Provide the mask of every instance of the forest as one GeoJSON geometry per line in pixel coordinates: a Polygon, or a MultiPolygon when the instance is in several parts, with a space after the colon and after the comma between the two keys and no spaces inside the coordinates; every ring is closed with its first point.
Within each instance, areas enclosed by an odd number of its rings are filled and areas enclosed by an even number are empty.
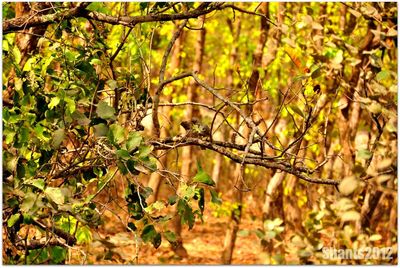
{"type": "Polygon", "coordinates": [[[397,60],[397,2],[389,2],[22,2],[2,2],[2,124],[3,141],[2,222],[3,264],[132,264],[397,264],[398,237],[397,120],[398,65],[397,60]]]}

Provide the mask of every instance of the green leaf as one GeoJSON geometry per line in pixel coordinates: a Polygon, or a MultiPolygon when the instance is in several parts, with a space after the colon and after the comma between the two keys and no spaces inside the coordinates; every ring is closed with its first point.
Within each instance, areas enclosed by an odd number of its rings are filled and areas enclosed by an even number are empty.
{"type": "Polygon", "coordinates": [[[14,226],[15,223],[20,219],[21,215],[22,214],[16,213],[18,214],[15,214],[11,216],[10,217],[7,221],[7,226],[10,227],[14,226]]]}
{"type": "Polygon", "coordinates": [[[151,145],[142,145],[140,146],[139,147],[139,152],[138,157],[141,158],[147,157],[153,150],[155,148],[151,145]]]}
{"type": "Polygon", "coordinates": [[[131,152],[135,149],[138,148],[141,143],[143,138],[142,137],[139,132],[130,132],[128,136],[128,138],[126,144],[126,149],[130,152],[131,152]]]}
{"type": "Polygon", "coordinates": [[[241,229],[243,230],[239,230],[237,233],[237,235],[241,237],[245,237],[249,235],[250,234],[249,230],[245,229],[241,229]]]}
{"type": "Polygon", "coordinates": [[[60,98],[56,96],[57,97],[53,97],[50,101],[48,105],[48,108],[51,110],[55,107],[60,103],[60,98]]]}
{"type": "Polygon", "coordinates": [[[90,60],[90,64],[93,65],[102,65],[102,61],[101,60],[97,58],[94,58],[90,60]]]}
{"type": "Polygon", "coordinates": [[[174,232],[170,231],[167,231],[163,233],[165,237],[167,240],[168,241],[171,243],[175,243],[177,240],[177,238],[174,232]]]}
{"type": "Polygon", "coordinates": [[[367,149],[360,149],[358,150],[357,151],[357,158],[359,158],[367,160],[371,158],[372,157],[372,153],[367,149]]]}
{"type": "Polygon", "coordinates": [[[60,188],[54,187],[47,187],[44,191],[48,198],[52,200],[55,203],[59,205],[60,205],[64,204],[65,200],[64,196],[60,188]]]}
{"type": "Polygon", "coordinates": [[[51,258],[51,263],[54,264],[59,264],[63,262],[65,260],[67,253],[66,249],[60,246],[49,247],[49,251],[51,258]]]}
{"type": "Polygon", "coordinates": [[[168,199],[168,204],[170,205],[174,205],[177,201],[179,197],[177,196],[179,195],[172,195],[174,196],[170,196],[168,199]]]}
{"type": "Polygon", "coordinates": [[[204,212],[205,202],[204,193],[204,189],[202,188],[200,188],[198,192],[199,197],[198,201],[198,205],[201,212],[202,213],[204,212]]]}
{"type": "Polygon", "coordinates": [[[97,106],[96,112],[99,117],[103,119],[115,119],[115,109],[107,104],[106,102],[102,101],[101,100],[97,106]]]}
{"type": "Polygon", "coordinates": [[[152,243],[155,249],[156,247],[156,249],[161,245],[162,239],[161,234],[159,233],[158,232],[152,240],[152,243]]]}
{"type": "Polygon", "coordinates": [[[23,216],[23,223],[26,224],[32,224],[33,221],[33,217],[31,215],[25,214],[23,216]]]}
{"type": "Polygon", "coordinates": [[[147,159],[142,160],[143,165],[152,172],[156,171],[157,169],[157,160],[153,157],[147,157],[147,159]]]}
{"type": "Polygon", "coordinates": [[[150,2],[140,2],[140,9],[143,11],[148,7],[149,3],[150,2]]]}
{"type": "Polygon", "coordinates": [[[125,163],[121,161],[117,161],[117,166],[120,172],[124,175],[128,174],[128,172],[129,172],[127,167],[126,167],[125,163]]]}
{"type": "Polygon", "coordinates": [[[52,148],[57,149],[59,148],[65,137],[65,130],[62,128],[60,128],[55,131],[52,136],[52,144],[51,142],[52,148]]]}
{"type": "Polygon", "coordinates": [[[13,208],[19,205],[19,202],[17,198],[15,197],[11,197],[13,198],[10,198],[6,200],[7,204],[10,208],[13,208]]]}
{"type": "Polygon", "coordinates": [[[217,193],[214,189],[210,189],[211,198],[211,202],[217,204],[221,205],[222,203],[222,199],[220,198],[219,197],[217,193]]]}
{"type": "Polygon", "coordinates": [[[45,182],[43,179],[36,179],[34,180],[33,180],[31,184],[41,190],[44,190],[45,182]]]}
{"type": "Polygon", "coordinates": [[[199,161],[197,161],[197,173],[193,179],[194,182],[197,182],[205,184],[211,186],[215,186],[215,183],[209,175],[203,170],[199,161]]]}
{"type": "Polygon", "coordinates": [[[254,231],[258,238],[263,239],[265,237],[265,233],[261,230],[259,229],[257,229],[254,231]]]}
{"type": "Polygon", "coordinates": [[[146,243],[151,241],[156,237],[157,233],[157,232],[152,224],[148,224],[150,225],[146,225],[142,231],[141,236],[142,240],[146,243]]]}
{"type": "Polygon", "coordinates": [[[183,224],[186,223],[188,224],[190,230],[191,229],[193,228],[195,219],[194,216],[192,209],[185,200],[181,199],[178,202],[177,207],[178,213],[181,217],[181,221],[183,224]]]}
{"type": "Polygon", "coordinates": [[[27,192],[29,193],[26,193],[23,201],[20,208],[22,212],[27,213],[34,213],[38,209],[42,207],[43,207],[43,202],[42,204],[41,200],[37,194],[31,192],[27,192]]]}
{"type": "Polygon", "coordinates": [[[89,243],[92,241],[92,234],[90,228],[86,226],[81,226],[83,227],[78,228],[76,232],[76,237],[78,244],[82,244],[89,243]]]}
{"type": "Polygon", "coordinates": [[[92,2],[86,9],[88,10],[100,12],[109,15],[111,15],[111,13],[109,9],[107,8],[103,2],[92,2]]]}
{"type": "Polygon", "coordinates": [[[78,111],[74,111],[72,115],[72,118],[77,121],[79,125],[86,126],[90,124],[90,120],[82,113],[78,111]]]}
{"type": "Polygon", "coordinates": [[[130,173],[134,175],[139,175],[140,173],[139,171],[135,169],[135,165],[136,165],[135,161],[131,159],[130,159],[126,161],[126,166],[130,173]]]}
{"type": "Polygon", "coordinates": [[[95,125],[94,128],[94,132],[96,137],[106,136],[109,130],[108,126],[106,124],[102,123],[95,125]]]}
{"type": "Polygon", "coordinates": [[[121,159],[127,160],[131,158],[131,157],[128,151],[121,149],[116,151],[116,155],[121,159]]]}
{"type": "Polygon", "coordinates": [[[109,140],[113,145],[119,144],[123,142],[125,137],[124,134],[124,128],[118,124],[113,124],[109,127],[108,136],[109,140]]]}
{"type": "Polygon", "coordinates": [[[290,107],[293,111],[294,112],[304,118],[305,117],[304,114],[297,105],[291,105],[290,107]]]}
{"type": "Polygon", "coordinates": [[[319,67],[317,68],[312,72],[311,77],[313,79],[320,77],[322,75],[321,68],[319,67]]]}
{"type": "Polygon", "coordinates": [[[76,104],[74,99],[70,98],[65,98],[64,100],[66,104],[66,110],[71,116],[73,113],[76,109],[76,104]]]}
{"type": "Polygon", "coordinates": [[[383,70],[379,72],[376,76],[376,80],[379,82],[384,81],[388,79],[390,79],[391,76],[389,71],[385,70],[383,70]]]}
{"type": "Polygon", "coordinates": [[[118,84],[117,81],[110,79],[111,80],[107,80],[107,82],[106,82],[109,87],[113,90],[117,88],[118,88],[118,84]]]}
{"type": "Polygon", "coordinates": [[[267,231],[265,235],[268,240],[274,239],[275,238],[277,234],[276,231],[270,230],[271,231],[267,231]]]}

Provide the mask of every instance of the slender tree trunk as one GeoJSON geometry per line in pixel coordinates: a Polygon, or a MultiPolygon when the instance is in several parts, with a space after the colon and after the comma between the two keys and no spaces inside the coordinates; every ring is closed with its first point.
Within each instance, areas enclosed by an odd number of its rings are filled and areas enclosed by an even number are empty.
{"type": "MultiPolygon", "coordinates": [[[[244,183],[245,179],[244,168],[240,164],[236,164],[235,173],[234,178],[238,178],[238,189],[234,190],[234,202],[239,204],[239,209],[232,213],[231,219],[226,232],[223,252],[222,253],[222,264],[231,264],[236,238],[236,234],[239,228],[242,213],[241,208],[243,200],[243,190],[246,186],[244,183]]],[[[248,86],[251,96],[256,96],[258,88],[260,76],[259,69],[262,65],[262,60],[263,52],[267,39],[269,24],[265,18],[262,18],[260,28],[261,33],[259,39],[256,49],[253,55],[253,70],[248,81],[248,86]]],[[[269,18],[269,3],[265,2],[260,5],[260,12],[269,18]]],[[[244,137],[249,138],[250,132],[248,127],[244,126],[244,137]]],[[[251,115],[253,111],[253,107],[247,105],[246,114],[251,115]]]]}
{"type": "MultiPolygon", "coordinates": [[[[194,71],[201,72],[202,63],[204,52],[205,39],[206,33],[205,29],[199,30],[195,47],[195,58],[193,68],[194,71]]],[[[182,157],[181,176],[184,182],[186,182],[189,180],[191,173],[190,173],[192,162],[192,147],[187,146],[182,149],[182,157]]],[[[177,242],[173,249],[178,256],[183,257],[187,257],[188,255],[187,251],[183,246],[182,235],[181,237],[182,226],[180,217],[177,214],[173,222],[175,233],[177,238],[177,242]]],[[[188,89],[187,93],[187,97],[189,102],[194,102],[198,99],[196,90],[197,88],[195,81],[191,80],[188,89]]],[[[189,121],[195,116],[198,117],[200,112],[192,106],[188,106],[186,110],[185,119],[189,121]]],[[[200,25],[204,25],[205,16],[200,16],[199,21],[200,25]]]]}
{"type": "MultiPolygon", "coordinates": [[[[262,207],[262,222],[268,219],[280,218],[284,220],[283,201],[283,187],[282,183],[286,175],[286,174],[282,172],[278,172],[274,171],[271,178],[267,183],[266,189],[264,192],[264,203],[262,207]]],[[[263,63],[263,68],[266,69],[268,65],[272,62],[276,55],[281,39],[282,34],[281,30],[278,30],[273,40],[275,49],[271,51],[271,59],[263,63]]],[[[277,9],[277,20],[278,26],[281,26],[283,22],[283,17],[285,10],[285,3],[279,1],[277,9]]],[[[274,111],[270,109],[272,105],[267,102],[262,102],[263,106],[261,107],[260,112],[268,113],[263,115],[264,118],[275,117],[274,111]]],[[[274,248],[272,243],[263,244],[263,251],[267,253],[269,257],[274,248]]],[[[269,258],[261,260],[266,264],[271,263],[269,258]]],[[[275,127],[271,130],[275,131],[275,127]]],[[[280,250],[281,246],[278,250],[280,250]]]]}
{"type": "MultiPolygon", "coordinates": [[[[216,189],[218,192],[220,180],[219,179],[221,171],[222,163],[222,157],[220,154],[216,154],[212,174],[212,178],[216,184],[216,189]]],[[[222,134],[221,132],[217,132],[215,135],[216,140],[222,140],[222,134]]]]}
{"type": "MultiPolygon", "coordinates": [[[[185,33],[183,30],[174,45],[174,48],[172,52],[170,70],[169,75],[173,74],[176,69],[179,68],[181,61],[181,53],[185,37],[185,33]]],[[[148,184],[149,187],[153,189],[153,195],[149,196],[148,202],[151,203],[157,200],[158,195],[160,186],[161,178],[161,174],[157,172],[151,174],[148,184]]],[[[165,138],[169,136],[169,131],[170,127],[169,125],[171,121],[171,115],[170,117],[172,106],[164,106],[163,109],[163,125],[161,128],[161,138],[165,138]]],[[[163,154],[159,159],[158,170],[163,169],[167,169],[167,154],[163,154]]],[[[169,104],[172,100],[172,95],[168,94],[166,97],[166,100],[169,104]]],[[[175,27],[178,28],[178,26],[175,27]]]]}
{"type": "MultiPolygon", "coordinates": [[[[232,50],[229,59],[230,67],[228,70],[226,78],[227,82],[227,85],[232,91],[234,87],[234,80],[233,75],[235,70],[234,69],[235,64],[237,61],[238,46],[236,45],[235,41],[232,46],[232,50]]],[[[220,189],[220,182],[219,178],[222,164],[222,157],[220,154],[216,154],[215,163],[213,169],[212,177],[216,184],[216,190],[220,189]]],[[[237,17],[235,21],[235,29],[232,20],[228,18],[227,22],[234,40],[238,42],[240,35],[241,24],[240,17],[237,17]]],[[[219,140],[222,138],[222,132],[217,132],[216,135],[216,139],[219,140]]]]}

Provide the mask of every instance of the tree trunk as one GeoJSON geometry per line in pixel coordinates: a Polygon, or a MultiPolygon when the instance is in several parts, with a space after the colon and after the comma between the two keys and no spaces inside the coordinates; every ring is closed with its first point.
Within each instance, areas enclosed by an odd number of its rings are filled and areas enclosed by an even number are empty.
{"type": "MultiPolygon", "coordinates": [[[[206,32],[204,28],[199,30],[195,47],[195,58],[193,68],[194,71],[201,72],[202,63],[204,52],[205,38],[206,32]]],[[[183,257],[187,257],[188,255],[187,251],[183,246],[182,235],[181,237],[182,225],[181,220],[179,216],[176,212],[173,222],[175,233],[177,238],[177,242],[173,249],[178,256],[183,257]]],[[[182,157],[181,176],[183,181],[186,182],[189,180],[191,174],[190,173],[192,162],[192,147],[187,146],[182,149],[182,157]]],[[[187,97],[189,102],[194,102],[198,99],[196,90],[197,88],[195,80],[191,80],[188,89],[187,93],[187,97]]],[[[190,121],[194,116],[198,116],[199,112],[198,109],[194,109],[191,105],[186,109],[185,120],[190,121]]],[[[199,24],[203,25],[205,20],[205,16],[201,16],[199,19],[199,24]]]]}
{"type": "MultiPolygon", "coordinates": [[[[223,252],[222,253],[222,264],[231,264],[236,238],[236,234],[239,228],[242,213],[241,208],[243,200],[243,189],[246,187],[244,183],[245,179],[245,175],[244,173],[245,167],[243,167],[239,164],[236,164],[234,179],[238,178],[238,183],[236,191],[234,189],[234,202],[239,204],[239,209],[235,212],[234,210],[232,213],[231,219],[226,232],[223,252]]],[[[260,28],[261,33],[259,39],[256,49],[253,55],[253,70],[248,81],[248,86],[251,96],[256,96],[260,77],[259,69],[262,65],[262,61],[263,51],[266,43],[269,27],[269,23],[266,18],[262,18],[260,28]]],[[[260,12],[269,18],[269,3],[265,2],[260,5],[260,12]]],[[[250,131],[247,126],[244,126],[243,136],[249,139],[250,131]]],[[[250,104],[245,111],[247,116],[251,115],[253,111],[253,107],[250,104]]]]}
{"type": "MultiPolygon", "coordinates": [[[[170,69],[169,74],[172,75],[177,68],[179,68],[181,61],[181,53],[184,42],[185,37],[185,33],[183,30],[174,45],[174,48],[172,52],[170,69]]],[[[158,195],[160,186],[161,179],[162,175],[158,172],[152,173],[148,182],[148,186],[153,189],[153,195],[149,196],[148,202],[151,203],[157,200],[158,195]]],[[[163,109],[163,118],[164,123],[161,129],[161,138],[165,138],[169,136],[169,130],[171,126],[167,125],[171,122],[171,115],[170,117],[172,106],[164,106],[163,109]]],[[[167,169],[167,155],[165,152],[161,152],[162,156],[159,159],[158,170],[163,169],[167,169]]],[[[168,94],[166,97],[166,101],[169,103],[172,102],[172,95],[168,94]]],[[[178,27],[176,25],[176,30],[178,27]]]]}

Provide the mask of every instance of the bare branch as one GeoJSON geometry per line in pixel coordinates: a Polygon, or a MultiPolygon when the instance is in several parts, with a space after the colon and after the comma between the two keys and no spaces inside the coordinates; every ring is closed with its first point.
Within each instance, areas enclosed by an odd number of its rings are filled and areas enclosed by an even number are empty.
{"type": "Polygon", "coordinates": [[[73,8],[63,12],[40,16],[24,16],[12,19],[6,20],[3,23],[3,34],[10,33],[19,30],[31,28],[31,27],[47,25],[78,17],[82,17],[114,25],[120,25],[129,27],[133,27],[138,24],[149,22],[182,20],[186,19],[195,18],[209,13],[215,10],[223,9],[222,3],[216,3],[209,5],[209,8],[205,9],[203,7],[187,12],[172,14],[152,14],[144,16],[113,16],[93,11],[89,11],[85,9],[90,3],[82,3],[73,8]]]}
{"type": "MultiPolygon", "coordinates": [[[[278,160],[258,158],[254,158],[246,156],[244,159],[241,155],[235,154],[226,148],[232,146],[232,144],[221,142],[218,144],[215,142],[212,143],[209,141],[197,138],[187,137],[176,137],[163,140],[154,140],[149,142],[154,146],[154,150],[162,150],[181,147],[184,146],[198,146],[212,150],[225,156],[237,163],[241,163],[254,165],[276,170],[277,169],[286,172],[295,176],[303,180],[308,182],[318,184],[337,185],[341,182],[331,179],[315,178],[308,177],[310,176],[307,173],[308,169],[295,166],[291,165],[292,164],[282,162],[278,160]]],[[[240,148],[245,149],[243,146],[240,148]]]]}

